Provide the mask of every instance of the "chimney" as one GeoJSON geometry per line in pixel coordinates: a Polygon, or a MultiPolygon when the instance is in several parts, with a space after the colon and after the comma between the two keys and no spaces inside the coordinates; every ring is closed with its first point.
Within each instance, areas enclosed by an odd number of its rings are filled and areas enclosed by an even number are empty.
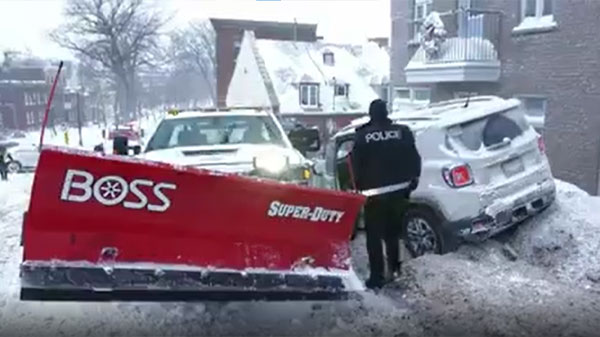
{"type": "Polygon", "coordinates": [[[389,38],[385,37],[379,37],[375,38],[369,38],[368,40],[369,42],[373,42],[379,45],[379,47],[384,48],[388,48],[389,44],[389,38]]]}

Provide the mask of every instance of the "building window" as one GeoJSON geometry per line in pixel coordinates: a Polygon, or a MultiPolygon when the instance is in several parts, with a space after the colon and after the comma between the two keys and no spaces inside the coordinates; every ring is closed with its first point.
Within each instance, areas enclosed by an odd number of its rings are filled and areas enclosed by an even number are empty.
{"type": "Polygon", "coordinates": [[[323,55],[323,62],[324,64],[329,66],[333,66],[335,62],[333,52],[324,52],[323,55]]]}
{"type": "Polygon", "coordinates": [[[25,92],[24,95],[24,105],[27,106],[31,105],[31,95],[27,92],[25,92]]]}
{"type": "Polygon", "coordinates": [[[410,101],[410,89],[406,88],[395,88],[395,94],[394,99],[405,100],[410,101]]]}
{"type": "Polygon", "coordinates": [[[390,97],[390,90],[389,85],[383,85],[381,88],[380,98],[386,101],[389,101],[390,97]]]}
{"type": "Polygon", "coordinates": [[[519,26],[515,27],[513,31],[517,32],[521,31],[542,30],[555,27],[556,23],[554,20],[553,12],[554,8],[553,4],[554,0],[521,0],[521,18],[522,20],[519,26]]]}
{"type": "Polygon", "coordinates": [[[553,0],[522,0],[522,4],[523,18],[532,17],[539,17],[551,15],[553,14],[553,8],[552,4],[553,0]]]}
{"type": "Polygon", "coordinates": [[[33,111],[26,111],[26,123],[28,126],[33,125],[34,122],[33,111]]]}
{"type": "Polygon", "coordinates": [[[426,17],[431,13],[432,9],[433,0],[414,0],[413,31],[413,40],[419,41],[421,37],[421,33],[420,29],[423,22],[426,17]]]}
{"type": "Polygon", "coordinates": [[[429,103],[430,101],[430,95],[431,97],[430,89],[422,89],[414,88],[416,89],[412,89],[413,93],[413,101],[418,102],[424,102],[429,103]]]}
{"type": "Polygon", "coordinates": [[[318,107],[319,103],[319,84],[305,84],[300,84],[300,105],[303,107],[318,107]]]}
{"type": "Polygon", "coordinates": [[[424,105],[430,103],[431,92],[429,88],[405,88],[399,87],[394,89],[394,97],[392,98],[392,102],[395,110],[400,105],[424,105]]]}
{"type": "Polygon", "coordinates": [[[343,96],[348,97],[349,85],[347,84],[336,84],[335,87],[335,96],[343,96]]]}
{"type": "Polygon", "coordinates": [[[547,100],[545,97],[535,96],[521,96],[517,97],[521,100],[525,116],[530,125],[531,125],[538,131],[543,130],[545,122],[546,111],[547,107],[547,100]]]}
{"type": "Polygon", "coordinates": [[[454,98],[456,99],[460,99],[470,97],[474,97],[478,95],[478,93],[477,92],[459,91],[458,92],[454,92],[454,98]]]}

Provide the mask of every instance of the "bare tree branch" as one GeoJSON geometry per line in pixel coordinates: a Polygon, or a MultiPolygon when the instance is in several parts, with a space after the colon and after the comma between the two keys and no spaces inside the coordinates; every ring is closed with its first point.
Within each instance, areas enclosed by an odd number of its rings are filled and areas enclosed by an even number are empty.
{"type": "Polygon", "coordinates": [[[216,36],[214,30],[208,21],[199,21],[197,22],[192,22],[186,29],[177,31],[171,34],[171,42],[170,59],[175,63],[177,67],[195,71],[203,77],[209,89],[211,98],[216,103],[216,94],[214,89],[215,83],[216,53],[216,36]]]}
{"type": "Polygon", "coordinates": [[[125,97],[120,104],[120,111],[128,116],[136,107],[135,86],[134,79],[141,65],[149,63],[152,58],[152,54],[157,48],[161,30],[167,22],[158,11],[148,6],[144,0],[68,0],[65,11],[66,22],[50,34],[51,39],[61,46],[71,50],[111,72],[113,77],[118,83],[120,89],[126,91],[119,96],[125,97]]]}

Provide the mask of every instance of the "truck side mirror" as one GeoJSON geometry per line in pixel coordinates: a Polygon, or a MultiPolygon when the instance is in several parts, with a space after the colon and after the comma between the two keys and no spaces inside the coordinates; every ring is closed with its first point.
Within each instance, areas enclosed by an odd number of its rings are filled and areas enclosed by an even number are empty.
{"type": "Polygon", "coordinates": [[[137,145],[132,147],[134,155],[137,155],[141,153],[141,146],[139,145],[137,145]]]}
{"type": "Polygon", "coordinates": [[[122,155],[128,155],[128,148],[129,150],[128,143],[128,138],[123,136],[115,136],[113,139],[113,154],[122,155]]]}
{"type": "Polygon", "coordinates": [[[288,137],[293,146],[301,152],[316,152],[321,148],[319,130],[315,128],[307,129],[309,128],[300,128],[289,131],[288,137]]]}

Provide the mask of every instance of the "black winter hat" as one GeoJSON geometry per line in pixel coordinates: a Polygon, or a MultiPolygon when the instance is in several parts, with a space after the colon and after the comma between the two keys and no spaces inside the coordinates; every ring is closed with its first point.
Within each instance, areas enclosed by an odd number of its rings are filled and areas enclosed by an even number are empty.
{"type": "Polygon", "coordinates": [[[388,114],[386,102],[380,99],[375,99],[370,103],[369,110],[369,115],[371,119],[376,120],[382,120],[386,118],[388,114]]]}

